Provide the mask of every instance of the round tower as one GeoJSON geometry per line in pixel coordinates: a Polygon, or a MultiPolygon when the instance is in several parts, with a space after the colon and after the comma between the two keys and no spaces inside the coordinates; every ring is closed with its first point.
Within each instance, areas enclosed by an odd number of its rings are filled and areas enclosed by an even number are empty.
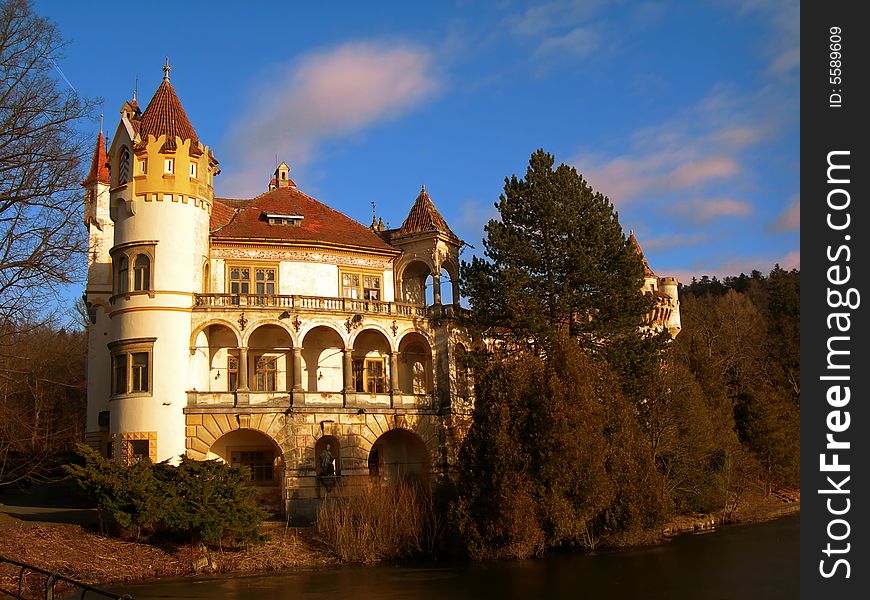
{"type": "Polygon", "coordinates": [[[112,266],[111,324],[106,343],[111,371],[109,428],[117,457],[128,463],[146,455],[152,460],[176,459],[185,452],[184,410],[189,382],[189,336],[194,295],[204,290],[209,250],[209,222],[213,199],[212,179],[219,171],[212,154],[201,144],[171,84],[167,60],[163,80],[144,112],[140,112],[135,99],[123,105],[121,121],[109,152],[111,168],[110,215],[114,223],[114,243],[109,252],[112,266]]]}
{"type": "Polygon", "coordinates": [[[672,337],[676,337],[681,329],[680,309],[678,291],[678,282],[676,278],[672,277],[662,277],[660,280],[660,289],[670,297],[670,309],[668,318],[665,324],[672,337]]]}

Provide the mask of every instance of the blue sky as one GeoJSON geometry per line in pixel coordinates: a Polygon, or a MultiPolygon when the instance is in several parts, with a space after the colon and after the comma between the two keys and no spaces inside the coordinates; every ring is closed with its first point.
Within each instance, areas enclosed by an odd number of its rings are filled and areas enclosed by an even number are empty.
{"type": "Polygon", "coordinates": [[[506,175],[524,175],[530,153],[541,147],[573,166],[616,204],[623,228],[634,230],[655,272],[686,280],[705,274],[723,276],[774,266],[799,267],[799,8],[798,1],[750,0],[635,2],[582,1],[524,2],[335,3],[154,1],[126,7],[115,2],[56,2],[37,0],[36,12],[54,19],[69,42],[59,66],[79,94],[104,98],[105,131],[114,133],[120,107],[131,95],[138,76],[138,97],[143,109],[161,81],[164,56],[169,56],[173,84],[201,141],[213,149],[223,169],[215,184],[218,197],[250,197],[265,190],[277,158],[287,162],[300,189],[368,225],[375,201],[377,214],[392,226],[400,225],[423,183],[455,232],[481,253],[484,223],[497,214],[494,208],[506,175]]]}

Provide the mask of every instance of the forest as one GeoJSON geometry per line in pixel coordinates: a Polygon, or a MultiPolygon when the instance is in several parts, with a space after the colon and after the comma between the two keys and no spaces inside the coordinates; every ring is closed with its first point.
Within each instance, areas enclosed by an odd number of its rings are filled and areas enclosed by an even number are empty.
{"type": "Polygon", "coordinates": [[[539,150],[532,155],[525,178],[509,177],[497,205],[500,217],[486,225],[485,256],[463,264],[463,292],[470,302],[469,326],[495,341],[477,355],[474,420],[460,456],[460,475],[450,518],[469,556],[479,558],[530,557],[551,548],[632,544],[676,514],[714,513],[725,523],[747,500],[799,485],[799,383],[800,273],[775,266],[767,276],[757,271],[723,279],[703,277],[679,288],[683,329],[674,339],[647,326],[655,298],[639,293],[643,279],[643,260],[628,241],[609,198],[594,190],[571,166],[554,166],[553,156],[539,150]]]}

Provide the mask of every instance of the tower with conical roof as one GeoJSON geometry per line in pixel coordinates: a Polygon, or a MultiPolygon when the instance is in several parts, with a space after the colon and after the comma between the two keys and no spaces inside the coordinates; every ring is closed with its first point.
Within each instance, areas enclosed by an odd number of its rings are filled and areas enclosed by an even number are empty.
{"type": "Polygon", "coordinates": [[[104,344],[109,332],[110,322],[108,316],[112,291],[112,273],[110,251],[114,243],[114,224],[109,215],[110,195],[110,178],[108,157],[105,139],[101,128],[97,138],[89,171],[82,184],[85,191],[83,217],[88,234],[87,271],[87,283],[83,298],[88,311],[89,356],[103,356],[103,360],[88,360],[88,393],[91,398],[100,399],[100,402],[89,402],[87,414],[87,442],[104,450],[109,440],[108,423],[104,422],[109,409],[109,387],[105,374],[107,350],[104,344]]]}
{"type": "MultiPolygon", "coordinates": [[[[89,389],[89,405],[106,407],[99,411],[113,453],[128,462],[144,455],[153,460],[176,459],[185,452],[185,424],[183,411],[186,401],[193,296],[208,288],[209,222],[213,204],[213,177],[220,172],[211,151],[200,142],[171,83],[167,59],[163,79],[143,113],[134,99],[124,104],[118,126],[108,151],[109,172],[98,171],[108,184],[107,218],[113,223],[113,234],[108,253],[108,299],[97,319],[109,320],[104,331],[94,326],[90,336],[97,349],[90,355],[95,369],[111,373],[108,389],[89,389]]],[[[101,266],[95,262],[90,269],[89,278],[99,279],[101,266]]],[[[89,423],[89,433],[95,424],[89,423]]]]}
{"type": "Polygon", "coordinates": [[[426,300],[426,287],[431,279],[432,301],[435,305],[442,305],[442,271],[447,273],[451,287],[451,304],[459,304],[459,251],[463,243],[451,230],[431,199],[424,185],[401,226],[397,229],[381,232],[391,244],[404,251],[402,257],[396,264],[396,276],[399,287],[397,295],[405,302],[423,304],[426,300]]]}

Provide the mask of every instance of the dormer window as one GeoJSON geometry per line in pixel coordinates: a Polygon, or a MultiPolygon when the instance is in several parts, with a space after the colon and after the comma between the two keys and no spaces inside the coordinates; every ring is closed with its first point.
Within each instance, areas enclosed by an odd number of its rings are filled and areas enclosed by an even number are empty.
{"type": "Polygon", "coordinates": [[[267,213],[263,213],[262,217],[267,220],[270,225],[287,226],[293,226],[300,227],[304,217],[301,215],[285,214],[267,213]]]}

